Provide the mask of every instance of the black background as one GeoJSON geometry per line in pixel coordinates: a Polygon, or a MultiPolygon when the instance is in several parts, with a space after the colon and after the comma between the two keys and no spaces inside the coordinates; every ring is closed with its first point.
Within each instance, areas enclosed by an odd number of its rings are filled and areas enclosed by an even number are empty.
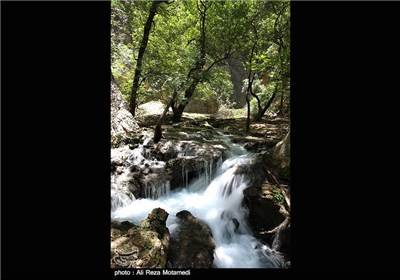
{"type": "MultiPolygon", "coordinates": [[[[110,99],[110,2],[1,2],[2,21],[1,162],[1,215],[1,271],[3,279],[24,278],[111,278],[113,273],[109,268],[109,219],[110,99]]],[[[399,50],[398,35],[399,2],[292,2],[291,94],[292,102],[292,268],[288,270],[193,270],[192,275],[198,276],[259,273],[268,278],[382,278],[399,277],[398,254],[399,248],[397,224],[397,163],[398,159],[397,110],[399,50]]]]}

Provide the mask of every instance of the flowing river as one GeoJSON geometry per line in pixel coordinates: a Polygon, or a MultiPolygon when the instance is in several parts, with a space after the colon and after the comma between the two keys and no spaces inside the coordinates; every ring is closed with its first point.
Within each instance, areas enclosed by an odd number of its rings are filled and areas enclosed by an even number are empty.
{"type": "MultiPolygon", "coordinates": [[[[243,196],[243,191],[248,185],[250,179],[246,173],[236,171],[241,166],[249,164],[254,159],[254,155],[246,151],[241,145],[230,142],[226,136],[220,134],[220,138],[229,148],[229,155],[224,161],[220,161],[213,170],[213,165],[209,163],[209,168],[197,178],[187,184],[187,180],[182,183],[182,187],[170,191],[169,182],[159,182],[158,186],[152,185],[147,186],[146,193],[148,198],[136,199],[125,195],[114,186],[111,191],[112,199],[111,219],[119,221],[128,220],[138,225],[154,208],[160,207],[168,212],[167,226],[172,234],[178,227],[175,214],[183,209],[189,211],[195,216],[204,221],[210,226],[216,246],[214,254],[214,267],[219,268],[280,268],[284,266],[282,256],[254,237],[248,224],[247,218],[247,209],[242,206],[243,196]]],[[[145,146],[149,140],[148,138],[139,148],[135,150],[135,155],[131,159],[132,164],[142,162],[146,157],[146,151],[145,146]]],[[[152,168],[163,168],[165,163],[159,162],[155,165],[148,161],[152,168]]],[[[183,178],[187,178],[187,174],[183,174],[183,178]]]]}

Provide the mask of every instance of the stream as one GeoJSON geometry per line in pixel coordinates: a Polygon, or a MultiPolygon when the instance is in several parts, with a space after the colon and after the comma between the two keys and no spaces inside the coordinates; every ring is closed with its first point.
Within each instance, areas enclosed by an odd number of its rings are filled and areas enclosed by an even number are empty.
{"type": "MultiPolygon", "coordinates": [[[[132,196],[127,196],[123,191],[119,190],[117,184],[112,184],[111,195],[112,200],[111,213],[112,220],[121,221],[128,220],[138,225],[155,208],[160,207],[168,212],[167,226],[171,234],[178,229],[176,213],[182,210],[190,211],[194,216],[204,221],[210,226],[216,246],[214,253],[214,260],[213,267],[218,268],[280,268],[284,265],[281,255],[253,236],[247,220],[247,209],[242,206],[243,196],[243,191],[248,185],[250,179],[245,172],[237,172],[240,167],[250,164],[255,158],[254,154],[248,152],[239,144],[232,143],[227,136],[221,133],[216,136],[218,140],[229,148],[228,155],[224,161],[220,160],[217,164],[209,164],[205,171],[197,178],[188,183],[187,179],[183,181],[182,186],[171,191],[169,182],[161,181],[146,186],[146,198],[136,199],[132,196]]],[[[145,165],[149,166],[156,171],[165,168],[165,162],[151,160],[145,147],[150,140],[148,137],[133,153],[129,159],[131,164],[145,165]]],[[[184,179],[188,177],[187,171],[182,169],[184,179]]]]}

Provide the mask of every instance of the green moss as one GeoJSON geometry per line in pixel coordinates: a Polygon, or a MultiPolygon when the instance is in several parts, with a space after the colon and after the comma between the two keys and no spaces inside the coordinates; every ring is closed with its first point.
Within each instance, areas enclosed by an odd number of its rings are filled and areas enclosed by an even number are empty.
{"type": "Polygon", "coordinates": [[[146,218],[145,220],[141,221],[140,226],[142,228],[148,228],[149,226],[149,224],[146,218]]]}
{"type": "Polygon", "coordinates": [[[275,202],[279,204],[283,204],[285,200],[284,201],[284,197],[281,192],[280,189],[274,187],[272,190],[273,198],[275,202]]]}

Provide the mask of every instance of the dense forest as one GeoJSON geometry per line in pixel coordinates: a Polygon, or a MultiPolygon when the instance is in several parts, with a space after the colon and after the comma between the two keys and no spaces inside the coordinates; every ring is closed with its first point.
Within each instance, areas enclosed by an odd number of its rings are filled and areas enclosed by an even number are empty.
{"type": "Polygon", "coordinates": [[[112,1],[111,33],[111,268],[238,268],[290,268],[290,1],[214,1],[200,0],[178,1],[112,1]]]}

